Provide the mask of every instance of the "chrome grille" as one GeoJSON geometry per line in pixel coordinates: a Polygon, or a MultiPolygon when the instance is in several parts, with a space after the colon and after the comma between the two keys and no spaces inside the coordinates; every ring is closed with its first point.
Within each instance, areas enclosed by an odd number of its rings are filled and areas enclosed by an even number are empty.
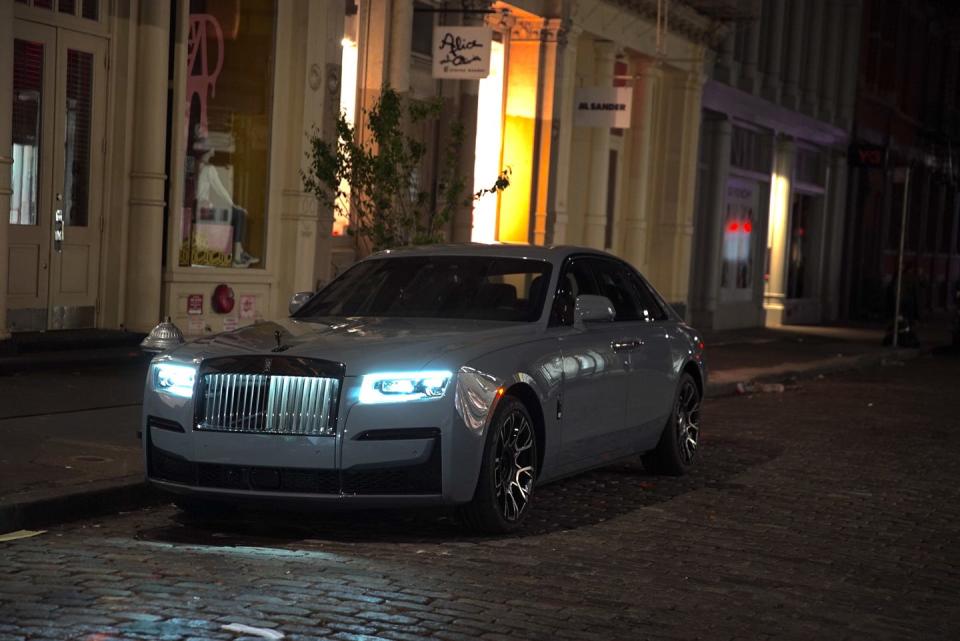
{"type": "Polygon", "coordinates": [[[217,431],[270,434],[312,435],[332,434],[335,430],[335,411],[340,382],[337,378],[253,374],[214,373],[202,376],[202,414],[198,417],[197,429],[217,431]]]}

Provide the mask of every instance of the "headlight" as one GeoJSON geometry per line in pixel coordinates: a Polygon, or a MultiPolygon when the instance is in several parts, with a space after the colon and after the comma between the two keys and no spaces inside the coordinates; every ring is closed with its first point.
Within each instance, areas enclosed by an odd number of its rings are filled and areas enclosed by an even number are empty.
{"type": "Polygon", "coordinates": [[[190,366],[167,363],[161,363],[154,366],[154,389],[161,392],[180,397],[189,398],[193,396],[196,369],[190,366]]]}
{"type": "Polygon", "coordinates": [[[381,373],[364,375],[362,379],[359,402],[366,404],[403,402],[418,400],[434,399],[442,397],[449,382],[452,377],[452,373],[448,371],[428,371],[420,372],[381,373]]]}

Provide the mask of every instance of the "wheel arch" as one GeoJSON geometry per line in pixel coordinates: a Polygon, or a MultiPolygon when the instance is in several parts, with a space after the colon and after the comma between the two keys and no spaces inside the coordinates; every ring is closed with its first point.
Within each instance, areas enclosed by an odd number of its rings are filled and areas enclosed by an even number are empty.
{"type": "Polygon", "coordinates": [[[533,420],[535,434],[537,441],[537,477],[542,473],[544,457],[546,449],[546,428],[542,405],[536,391],[528,384],[524,382],[515,382],[505,390],[504,395],[516,398],[525,405],[533,420]]]}
{"type": "Polygon", "coordinates": [[[680,374],[689,373],[694,380],[700,394],[701,400],[705,394],[703,374],[697,363],[693,361],[688,361],[681,370],[680,374]]]}

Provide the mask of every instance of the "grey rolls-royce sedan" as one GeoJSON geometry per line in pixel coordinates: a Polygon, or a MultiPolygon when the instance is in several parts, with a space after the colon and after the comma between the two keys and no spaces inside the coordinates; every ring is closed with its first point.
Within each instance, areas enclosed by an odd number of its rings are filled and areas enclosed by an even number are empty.
{"type": "Polygon", "coordinates": [[[458,505],[465,523],[478,530],[505,532],[518,528],[530,510],[537,485],[631,455],[639,455],[653,473],[681,475],[696,461],[700,430],[700,404],[707,376],[702,342],[634,268],[612,255],[584,248],[489,245],[450,245],[383,251],[357,263],[316,294],[294,296],[289,320],[262,323],[189,342],[153,358],[145,387],[143,441],[148,481],[179,496],[178,503],[193,509],[215,499],[234,503],[257,499],[368,506],[458,505]]]}

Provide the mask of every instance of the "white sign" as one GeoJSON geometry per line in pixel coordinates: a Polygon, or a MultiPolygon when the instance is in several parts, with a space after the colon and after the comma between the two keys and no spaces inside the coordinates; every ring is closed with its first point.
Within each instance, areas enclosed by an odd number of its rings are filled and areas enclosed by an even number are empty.
{"type": "Polygon", "coordinates": [[[492,30],[482,26],[435,26],[433,36],[433,77],[447,79],[481,79],[489,76],[490,64],[490,52],[492,37],[492,30]]]}
{"type": "Polygon", "coordinates": [[[632,96],[632,87],[582,87],[576,89],[574,111],[574,122],[575,126],[589,127],[630,128],[632,96]]]}

